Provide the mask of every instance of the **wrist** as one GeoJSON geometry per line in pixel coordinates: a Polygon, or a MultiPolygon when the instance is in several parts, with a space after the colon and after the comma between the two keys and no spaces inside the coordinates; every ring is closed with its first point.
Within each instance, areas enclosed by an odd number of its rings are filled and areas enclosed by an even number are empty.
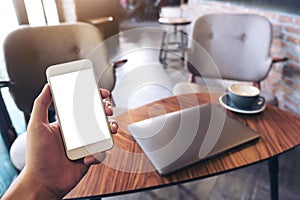
{"type": "Polygon", "coordinates": [[[61,199],[61,198],[57,196],[57,195],[35,179],[29,174],[26,174],[25,170],[23,170],[16,180],[14,182],[9,188],[3,197],[3,200],[18,199],[39,200],[37,199],[54,200],[61,199]]]}

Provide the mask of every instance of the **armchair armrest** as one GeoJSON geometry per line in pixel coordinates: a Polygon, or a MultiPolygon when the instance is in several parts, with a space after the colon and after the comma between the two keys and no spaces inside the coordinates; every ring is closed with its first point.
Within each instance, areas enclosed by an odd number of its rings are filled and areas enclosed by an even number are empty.
{"type": "Polygon", "coordinates": [[[281,57],[283,58],[278,57],[274,57],[273,59],[272,57],[272,64],[276,63],[281,62],[287,61],[289,59],[286,57],[281,57]]]}
{"type": "Polygon", "coordinates": [[[112,63],[114,69],[115,69],[126,63],[128,60],[126,59],[122,59],[124,60],[119,60],[112,63]]]}
{"type": "Polygon", "coordinates": [[[0,88],[7,87],[8,87],[12,85],[13,85],[13,81],[0,81],[0,88]]]}
{"type": "Polygon", "coordinates": [[[111,16],[107,16],[109,17],[103,17],[90,19],[84,20],[87,22],[97,26],[98,25],[100,25],[106,23],[111,22],[115,19],[111,16]]]}

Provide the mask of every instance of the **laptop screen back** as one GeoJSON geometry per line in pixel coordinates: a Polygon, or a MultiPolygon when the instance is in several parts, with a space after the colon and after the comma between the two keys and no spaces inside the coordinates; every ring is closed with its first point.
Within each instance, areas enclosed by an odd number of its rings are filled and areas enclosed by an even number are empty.
{"type": "Polygon", "coordinates": [[[160,174],[168,174],[182,168],[202,160],[216,155],[235,147],[256,139],[260,136],[248,127],[227,116],[225,112],[211,104],[204,104],[199,106],[173,112],[134,123],[128,126],[128,129],[154,166],[160,174]]]}

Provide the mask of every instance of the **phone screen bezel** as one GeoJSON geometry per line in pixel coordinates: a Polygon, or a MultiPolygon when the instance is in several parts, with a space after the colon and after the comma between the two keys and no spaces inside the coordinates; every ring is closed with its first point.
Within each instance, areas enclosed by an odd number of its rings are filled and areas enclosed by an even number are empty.
{"type": "MultiPolygon", "coordinates": [[[[109,133],[109,138],[104,140],[98,141],[94,143],[73,149],[69,150],[66,147],[66,138],[64,137],[64,133],[60,125],[60,128],[64,144],[64,147],[68,158],[72,160],[76,160],[80,158],[100,152],[106,151],[112,148],[113,146],[113,142],[109,126],[109,124],[106,116],[106,122],[102,125],[107,126],[106,131],[110,132],[109,133]]],[[[60,124],[63,124],[64,122],[60,120],[59,113],[55,101],[55,96],[54,94],[55,92],[51,86],[51,82],[50,78],[53,76],[62,75],[68,73],[76,72],[81,70],[92,69],[93,71],[93,66],[91,61],[87,59],[83,59],[83,60],[76,61],[50,66],[46,71],[47,79],[50,86],[50,89],[52,94],[54,106],[56,111],[58,120],[60,124]]],[[[99,102],[102,102],[102,99],[99,91],[98,90],[99,102]]],[[[105,112],[103,105],[101,103],[103,113],[102,114],[106,115],[105,112]]],[[[95,76],[93,76],[94,83],[97,84],[95,78],[95,76]]]]}

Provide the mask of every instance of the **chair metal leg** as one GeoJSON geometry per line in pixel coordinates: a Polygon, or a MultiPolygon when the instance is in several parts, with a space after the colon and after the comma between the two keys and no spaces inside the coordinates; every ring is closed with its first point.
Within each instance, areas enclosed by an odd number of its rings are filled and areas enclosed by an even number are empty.
{"type": "Polygon", "coordinates": [[[181,61],[183,61],[185,60],[185,56],[187,45],[187,33],[182,30],[178,30],[176,25],[174,25],[174,30],[170,32],[164,31],[163,32],[162,40],[161,44],[161,48],[159,54],[159,60],[162,64],[166,64],[167,56],[168,53],[171,52],[177,52],[181,53],[181,61]]]}
{"type": "Polygon", "coordinates": [[[17,136],[16,132],[13,126],[4,102],[1,91],[0,89],[0,129],[3,140],[8,150],[9,150],[11,145],[16,138],[17,136]]]}
{"type": "Polygon", "coordinates": [[[184,31],[180,31],[180,35],[181,39],[180,44],[181,52],[182,56],[181,54],[181,60],[184,61],[185,59],[185,51],[186,47],[185,40],[185,36],[184,31]]]}
{"type": "Polygon", "coordinates": [[[163,31],[163,33],[161,45],[159,56],[159,61],[163,64],[165,63],[166,55],[165,49],[166,41],[165,43],[166,37],[166,33],[167,35],[166,31],[163,31]]]}
{"type": "Polygon", "coordinates": [[[270,179],[270,183],[271,199],[274,200],[278,200],[279,193],[278,190],[278,175],[279,171],[278,164],[278,156],[275,156],[269,159],[268,160],[268,164],[270,179]]]}

